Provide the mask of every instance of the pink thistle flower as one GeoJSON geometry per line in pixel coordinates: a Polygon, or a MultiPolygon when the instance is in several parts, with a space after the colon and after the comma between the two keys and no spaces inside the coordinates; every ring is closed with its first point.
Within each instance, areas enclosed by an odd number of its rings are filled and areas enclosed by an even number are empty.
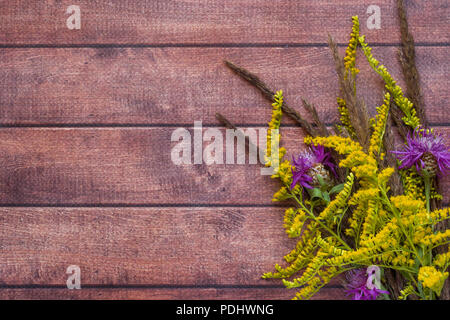
{"type": "Polygon", "coordinates": [[[394,151],[401,163],[398,169],[408,168],[415,166],[418,173],[425,171],[432,176],[439,174],[445,174],[450,167],[450,153],[445,143],[442,135],[435,135],[428,130],[420,129],[416,129],[412,135],[408,133],[407,142],[403,150],[399,151],[394,151]]]}
{"type": "Polygon", "coordinates": [[[313,146],[309,149],[300,154],[296,160],[293,156],[293,162],[295,169],[292,169],[293,176],[293,180],[291,185],[291,189],[293,189],[297,183],[306,188],[313,189],[316,183],[316,179],[315,175],[321,172],[325,175],[327,175],[326,167],[333,172],[336,177],[335,167],[334,163],[332,163],[330,159],[331,155],[330,152],[325,152],[324,146],[318,145],[317,147],[313,146]]]}

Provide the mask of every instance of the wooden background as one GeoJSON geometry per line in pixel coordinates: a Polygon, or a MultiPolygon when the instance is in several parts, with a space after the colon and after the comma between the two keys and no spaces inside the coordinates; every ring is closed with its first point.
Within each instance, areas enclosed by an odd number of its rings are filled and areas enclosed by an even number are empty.
{"type": "MultiPolygon", "coordinates": [[[[319,1],[294,0],[176,1],[1,0],[0,5],[0,298],[67,298],[230,299],[290,299],[296,292],[283,289],[279,282],[260,280],[262,272],[270,271],[295,244],[285,236],[282,227],[283,210],[269,201],[278,184],[261,175],[257,165],[174,166],[170,160],[171,134],[178,127],[192,127],[194,120],[202,120],[204,127],[221,127],[214,117],[218,110],[239,126],[262,127],[270,118],[270,106],[258,92],[235,76],[221,62],[226,58],[257,73],[274,89],[284,89],[289,105],[300,105],[301,96],[316,104],[323,119],[330,124],[337,120],[335,101],[338,90],[332,59],[326,44],[327,32],[331,33],[344,49],[351,26],[351,15],[360,15],[362,32],[374,48],[373,52],[403,84],[396,56],[400,39],[393,0],[319,1]],[[73,264],[81,267],[82,290],[66,290],[66,268],[73,264]],[[366,8],[372,4],[381,6],[382,29],[366,30],[366,8]],[[65,9],[73,3],[81,7],[81,30],[67,30],[65,9]]],[[[417,44],[417,58],[429,119],[438,130],[446,134],[450,131],[448,76],[449,72],[450,10],[447,0],[406,1],[410,27],[417,44]]],[[[382,103],[383,84],[360,56],[360,90],[372,112],[382,103]]],[[[282,129],[286,146],[294,153],[301,149],[302,130],[287,119],[282,129]]],[[[340,281],[335,281],[316,297],[323,299],[344,298],[340,281]]],[[[450,183],[448,179],[443,183],[446,191],[450,183]]]]}

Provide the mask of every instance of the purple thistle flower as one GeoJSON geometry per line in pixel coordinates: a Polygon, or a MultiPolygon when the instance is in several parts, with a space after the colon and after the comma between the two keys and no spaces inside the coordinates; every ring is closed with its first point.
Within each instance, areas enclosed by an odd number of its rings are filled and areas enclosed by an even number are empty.
{"type": "Polygon", "coordinates": [[[299,155],[299,156],[296,160],[293,156],[293,162],[295,169],[292,169],[293,176],[293,180],[291,185],[291,189],[293,189],[297,183],[306,188],[310,189],[314,188],[311,184],[315,181],[311,175],[311,171],[315,166],[319,164],[324,166],[331,170],[336,177],[335,167],[334,163],[332,163],[330,159],[331,155],[330,152],[325,152],[324,146],[318,145],[317,147],[313,145],[310,149],[305,151],[299,155]]]}
{"type": "Polygon", "coordinates": [[[353,300],[376,300],[380,294],[389,294],[388,291],[381,290],[374,287],[371,289],[367,287],[367,283],[368,277],[366,269],[354,269],[346,272],[346,278],[348,282],[347,286],[346,295],[353,295],[353,300]]]}
{"type": "Polygon", "coordinates": [[[445,174],[450,167],[450,153],[444,142],[442,135],[436,135],[427,130],[421,129],[416,129],[412,135],[408,133],[407,142],[403,151],[393,151],[393,153],[397,155],[398,160],[402,162],[398,169],[408,168],[415,166],[418,173],[425,169],[429,174],[434,175],[437,173],[441,173],[445,174]]]}

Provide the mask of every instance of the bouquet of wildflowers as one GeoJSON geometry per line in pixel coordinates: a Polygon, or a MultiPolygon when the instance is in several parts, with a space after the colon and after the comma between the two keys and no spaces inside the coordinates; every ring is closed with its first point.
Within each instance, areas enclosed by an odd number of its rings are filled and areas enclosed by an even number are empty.
{"type": "Polygon", "coordinates": [[[291,206],[284,213],[284,227],[289,238],[298,238],[296,246],[284,258],[286,262],[283,266],[277,264],[274,271],[264,274],[263,278],[281,278],[286,288],[298,288],[294,299],[309,299],[334,278],[343,273],[348,293],[353,299],[448,299],[448,269],[450,258],[448,247],[450,232],[446,223],[450,217],[449,208],[441,208],[438,182],[450,167],[450,154],[442,136],[427,126],[415,65],[412,38],[408,32],[403,7],[399,6],[403,46],[402,66],[407,84],[406,95],[384,67],[372,56],[371,49],[359,32],[358,18],[353,16],[353,26],[349,44],[344,59],[339,56],[336,45],[330,37],[329,41],[339,78],[340,96],[336,99],[341,122],[331,130],[321,122],[314,107],[304,100],[304,107],[312,114],[313,122],[308,122],[298,113],[285,104],[282,91],[274,93],[256,76],[230,63],[226,63],[238,74],[258,87],[273,103],[272,119],[269,124],[265,165],[275,168],[272,178],[280,179],[281,187],[274,195],[274,201],[288,201],[291,206]],[[357,96],[355,82],[359,71],[356,67],[356,51],[361,48],[371,67],[385,82],[384,101],[373,118],[369,118],[364,102],[357,96]],[[284,159],[286,150],[278,147],[280,122],[284,113],[294,118],[309,135],[303,140],[307,147],[305,151],[292,159],[284,159]],[[395,136],[403,138],[403,147],[395,148],[395,136]]]}

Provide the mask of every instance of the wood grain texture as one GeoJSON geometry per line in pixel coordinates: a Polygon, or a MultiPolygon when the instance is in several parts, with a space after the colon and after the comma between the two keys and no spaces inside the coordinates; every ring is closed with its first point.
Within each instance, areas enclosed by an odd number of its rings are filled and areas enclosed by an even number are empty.
{"type": "MultiPolygon", "coordinates": [[[[2,128],[0,132],[0,204],[66,205],[71,204],[145,205],[178,204],[195,204],[270,205],[273,193],[280,187],[278,181],[260,174],[260,165],[230,165],[225,164],[221,165],[175,165],[171,160],[171,149],[178,142],[171,142],[171,134],[177,128],[159,127],[150,128],[2,128]]],[[[302,149],[304,135],[301,128],[282,128],[283,145],[289,150],[288,158],[302,149]]],[[[448,136],[450,127],[441,127],[437,130],[448,136]]],[[[449,178],[443,180],[443,190],[448,190],[449,178]]],[[[225,140],[225,131],[221,129],[222,134],[225,140]]],[[[448,192],[444,201],[449,201],[448,192]]]]}
{"type": "MultiPolygon", "coordinates": [[[[262,126],[270,117],[270,106],[253,88],[235,76],[221,62],[228,59],[256,73],[274,89],[283,89],[291,106],[300,106],[302,97],[317,105],[320,117],[328,124],[337,120],[335,100],[339,90],[331,56],[325,44],[329,32],[341,45],[348,41],[352,14],[361,17],[361,31],[375,47],[373,53],[403,85],[397,59],[397,45],[400,41],[394,0],[369,1],[287,0],[189,1],[140,0],[90,1],[49,0],[45,1],[0,0],[0,181],[0,299],[289,299],[296,293],[280,287],[280,281],[262,281],[259,275],[271,270],[296,243],[284,234],[282,226],[283,209],[271,206],[271,196],[278,186],[278,182],[259,174],[260,165],[193,165],[175,166],[170,159],[171,134],[178,125],[191,126],[194,120],[202,120],[205,125],[218,126],[214,113],[221,112],[236,124],[262,126]],[[65,290],[66,268],[73,263],[82,268],[82,290],[65,290]],[[381,7],[382,30],[366,30],[366,8],[373,3],[381,7]],[[82,30],[67,30],[65,9],[74,3],[81,7],[82,30]]],[[[418,44],[417,59],[429,120],[448,136],[450,119],[446,107],[450,98],[448,90],[450,27],[448,23],[450,8],[445,0],[426,1],[412,0],[406,2],[411,30],[418,44]]],[[[361,73],[358,88],[373,113],[382,100],[383,83],[360,55],[359,62],[361,73]]],[[[291,155],[300,151],[303,135],[300,128],[282,128],[284,143],[291,155]]],[[[316,299],[345,299],[339,278],[317,295],[316,299]]],[[[441,189],[449,190],[450,179],[446,178],[441,189]]]]}
{"type": "MultiPolygon", "coordinates": [[[[194,120],[201,120],[205,123],[216,123],[215,113],[220,112],[226,115],[233,123],[265,124],[270,118],[271,106],[257,91],[226,68],[222,61],[228,59],[256,73],[274,89],[283,89],[288,103],[302,112],[301,98],[305,98],[318,106],[320,117],[328,123],[338,120],[336,98],[339,93],[337,79],[331,55],[327,47],[317,48],[245,48],[235,49],[213,48],[126,48],[80,49],[0,49],[0,124],[8,125],[85,124],[192,124],[194,120]]],[[[429,120],[433,123],[450,123],[450,116],[445,108],[450,98],[447,86],[450,64],[447,47],[419,47],[417,58],[429,120]]],[[[358,65],[361,69],[358,82],[360,95],[364,98],[372,114],[383,101],[383,84],[380,78],[368,65],[364,56],[360,53],[358,65]]],[[[397,47],[378,47],[373,50],[374,55],[387,66],[400,85],[404,84],[397,60],[397,47]]]]}
{"type": "MultiPolygon", "coordinates": [[[[195,288],[187,289],[183,288],[167,289],[148,289],[144,288],[134,289],[128,289],[116,288],[112,289],[94,288],[83,288],[79,290],[55,289],[0,289],[0,299],[14,299],[35,300],[42,299],[46,300],[61,299],[67,300],[72,299],[90,299],[115,300],[119,299],[134,300],[148,299],[155,300],[287,300],[295,296],[295,290],[287,290],[283,288],[269,288],[271,289],[257,288],[222,289],[212,288],[195,288]]],[[[343,289],[323,287],[321,291],[314,296],[311,300],[346,300],[347,298],[343,289]]]]}
{"type": "MultiPolygon", "coordinates": [[[[283,211],[277,208],[180,208],[0,208],[0,242],[2,246],[0,253],[0,286],[41,285],[57,285],[65,287],[67,278],[66,270],[69,265],[78,265],[81,270],[81,286],[154,286],[153,290],[172,291],[174,286],[211,287],[242,286],[264,286],[277,289],[282,287],[280,280],[264,280],[260,278],[264,272],[273,271],[275,263],[283,264],[282,257],[295,247],[296,240],[287,238],[282,227],[283,211]]],[[[340,280],[335,280],[332,285],[340,285],[340,280]]]]}
{"type": "Polygon", "coordinates": [[[270,203],[271,191],[277,185],[269,178],[264,179],[259,175],[259,165],[221,165],[217,166],[195,165],[174,165],[171,160],[171,149],[176,143],[171,143],[171,135],[175,128],[126,128],[72,129],[11,128],[0,130],[0,147],[3,153],[0,157],[0,203],[59,204],[107,203],[116,204],[158,204],[191,203],[215,204],[219,203],[240,204],[270,203]],[[255,187],[259,182],[262,186],[265,180],[271,187],[255,187]]]}
{"type": "MultiPolygon", "coordinates": [[[[0,44],[71,44],[112,43],[127,44],[232,43],[325,43],[328,32],[336,34],[339,41],[346,42],[352,15],[359,15],[362,20],[362,31],[376,42],[399,43],[399,35],[397,18],[393,0],[379,0],[375,3],[381,8],[382,30],[366,30],[367,8],[375,2],[368,0],[355,1],[349,0],[332,1],[326,0],[309,1],[305,0],[287,0],[274,2],[269,0],[207,1],[191,1],[185,0],[173,1],[157,0],[135,1],[131,0],[101,1],[80,0],[75,3],[81,7],[81,30],[69,30],[66,26],[66,8],[75,2],[67,0],[57,1],[5,0],[0,2],[0,44]]],[[[450,31],[448,23],[449,7],[445,0],[424,1],[414,0],[407,2],[407,11],[416,41],[423,42],[450,42],[450,31]]]]}

